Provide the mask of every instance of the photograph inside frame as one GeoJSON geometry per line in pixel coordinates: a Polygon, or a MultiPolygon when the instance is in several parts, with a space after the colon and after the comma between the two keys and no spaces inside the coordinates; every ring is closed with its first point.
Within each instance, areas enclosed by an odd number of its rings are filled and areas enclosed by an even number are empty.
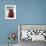
{"type": "Polygon", "coordinates": [[[5,5],[5,19],[16,19],[16,5],[5,5]]]}

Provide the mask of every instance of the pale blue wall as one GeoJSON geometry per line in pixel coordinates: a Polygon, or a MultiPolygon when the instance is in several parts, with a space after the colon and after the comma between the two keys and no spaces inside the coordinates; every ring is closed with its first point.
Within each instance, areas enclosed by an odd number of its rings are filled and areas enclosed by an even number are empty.
{"type": "Polygon", "coordinates": [[[22,23],[27,24],[46,24],[46,0],[17,0],[17,4],[16,2],[17,6],[17,11],[18,23],[24,24],[22,23]]]}
{"type": "MultiPolygon", "coordinates": [[[[17,20],[6,20],[4,19],[5,15],[5,6],[6,4],[11,5],[9,4],[16,5],[16,0],[0,0],[0,43],[8,43],[8,34],[11,32],[16,32],[16,36],[17,34],[17,20]]],[[[15,42],[17,43],[17,38],[15,42]]]]}
{"type": "MultiPolygon", "coordinates": [[[[18,30],[17,29],[17,24],[46,24],[46,0],[0,0],[0,43],[7,43],[8,41],[7,37],[9,33],[9,32],[13,31],[11,32],[16,32],[16,35],[18,30]],[[16,11],[17,15],[16,13],[17,19],[15,20],[6,20],[4,19],[5,13],[5,4],[16,4],[16,11]]],[[[17,40],[16,41],[17,43],[17,40]]]]}

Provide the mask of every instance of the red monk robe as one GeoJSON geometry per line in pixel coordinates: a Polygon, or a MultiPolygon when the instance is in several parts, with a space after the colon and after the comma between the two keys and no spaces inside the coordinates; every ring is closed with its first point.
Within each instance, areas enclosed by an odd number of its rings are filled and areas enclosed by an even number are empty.
{"type": "Polygon", "coordinates": [[[9,9],[8,17],[13,18],[14,17],[14,13],[13,9],[9,9]]]}

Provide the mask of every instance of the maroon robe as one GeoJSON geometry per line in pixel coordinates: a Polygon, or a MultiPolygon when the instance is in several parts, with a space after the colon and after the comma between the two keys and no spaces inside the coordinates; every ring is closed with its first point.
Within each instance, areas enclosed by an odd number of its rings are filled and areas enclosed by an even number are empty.
{"type": "Polygon", "coordinates": [[[9,9],[8,17],[13,18],[14,16],[14,14],[13,9],[9,9]]]}

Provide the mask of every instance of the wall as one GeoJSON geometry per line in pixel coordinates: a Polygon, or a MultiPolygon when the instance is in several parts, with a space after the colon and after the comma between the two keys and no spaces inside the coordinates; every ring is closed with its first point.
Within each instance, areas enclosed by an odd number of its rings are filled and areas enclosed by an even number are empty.
{"type": "MultiPolygon", "coordinates": [[[[16,32],[16,35],[18,31],[17,28],[17,24],[46,24],[46,0],[0,0],[0,44],[3,43],[3,44],[7,44],[8,42],[7,35],[8,37],[9,32],[12,32],[10,31],[15,32],[16,32]],[[5,4],[16,4],[16,13],[17,19],[15,20],[6,20],[4,19],[5,13],[5,4]]],[[[17,44],[17,39],[16,42],[17,44]]]]}
{"type": "Polygon", "coordinates": [[[46,24],[46,0],[17,0],[16,5],[17,3],[17,16],[18,20],[17,18],[19,24],[46,24]]]}
{"type": "MultiPolygon", "coordinates": [[[[0,0],[0,44],[7,44],[9,42],[8,38],[8,34],[11,32],[16,32],[16,36],[18,31],[17,30],[17,19],[15,20],[8,20],[4,19],[5,17],[5,6],[6,4],[10,5],[8,4],[15,5],[16,4],[16,0],[10,0],[12,1],[8,0],[0,0]]],[[[18,42],[17,39],[17,37],[15,42],[17,43],[18,42]]]]}

